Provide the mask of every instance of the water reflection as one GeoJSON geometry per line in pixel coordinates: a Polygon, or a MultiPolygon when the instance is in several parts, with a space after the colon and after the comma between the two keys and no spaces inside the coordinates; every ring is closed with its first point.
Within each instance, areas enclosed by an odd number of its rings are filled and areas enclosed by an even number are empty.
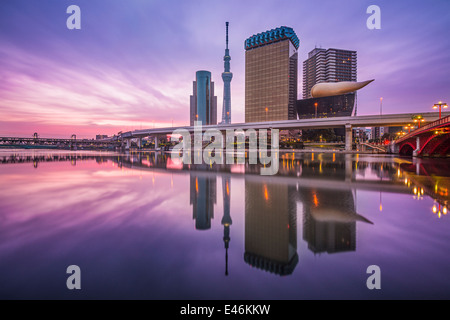
{"type": "Polygon", "coordinates": [[[193,218],[195,221],[195,228],[198,230],[206,230],[211,228],[211,221],[214,217],[214,206],[216,203],[216,177],[214,176],[204,177],[206,176],[199,176],[192,173],[190,175],[190,203],[193,207],[193,218]]]}
{"type": "Polygon", "coordinates": [[[280,275],[287,275],[292,273],[298,262],[297,245],[296,204],[291,195],[295,188],[285,184],[266,182],[260,183],[246,178],[245,183],[245,250],[244,261],[254,267],[280,275]]]}
{"type": "Polygon", "coordinates": [[[303,238],[308,244],[308,248],[315,253],[323,253],[321,252],[333,253],[347,251],[354,251],[356,248],[356,222],[363,222],[372,224],[372,222],[355,212],[355,204],[352,190],[327,190],[300,188],[298,193],[300,200],[303,204],[303,238]]]}
{"type": "MultiPolygon", "coordinates": [[[[436,203],[432,210],[445,215],[448,209],[450,162],[444,159],[417,159],[385,158],[375,159],[369,156],[315,153],[307,154],[294,154],[287,153],[280,156],[280,169],[275,178],[302,178],[295,183],[306,186],[313,181],[316,186],[321,187],[333,186],[337,188],[344,187],[352,189],[366,189],[380,192],[380,200],[383,192],[411,193],[415,198],[420,199],[425,195],[432,197],[436,203]]],[[[0,164],[11,164],[30,163],[37,169],[40,163],[69,161],[71,165],[76,166],[77,162],[94,160],[99,164],[115,163],[118,168],[160,170],[181,170],[236,174],[259,175],[259,167],[247,163],[243,165],[194,164],[188,165],[172,160],[169,153],[154,152],[118,154],[106,152],[100,155],[95,153],[53,152],[46,152],[42,151],[28,152],[19,151],[12,153],[5,151],[0,155],[0,164]]],[[[215,193],[216,193],[214,178],[203,178],[191,181],[191,203],[195,220],[200,209],[199,221],[195,224],[201,229],[207,229],[210,221],[214,216],[215,193]],[[195,192],[196,188],[207,189],[206,194],[195,192]]],[[[380,201],[380,212],[382,209],[382,201],[380,201]]]]}
{"type": "Polygon", "coordinates": [[[230,227],[232,223],[232,219],[230,213],[231,189],[231,180],[229,176],[222,176],[222,183],[223,205],[223,217],[221,223],[224,227],[223,235],[223,239],[225,248],[225,258],[226,264],[225,271],[225,275],[228,275],[228,252],[230,240],[231,240],[230,235],[230,227]]]}
{"type": "MultiPolygon", "coordinates": [[[[151,172],[151,180],[146,187],[153,186],[152,193],[162,186],[155,179],[155,174],[170,174],[170,187],[174,188],[174,180],[184,184],[176,190],[186,190],[186,215],[189,219],[192,210],[191,230],[203,236],[207,234],[221,241],[221,275],[237,274],[237,269],[232,270],[228,260],[231,250],[240,250],[240,262],[254,273],[266,271],[275,275],[292,276],[299,265],[303,265],[305,253],[322,254],[332,254],[358,251],[357,234],[362,229],[366,231],[375,228],[377,222],[364,206],[358,209],[357,192],[366,191],[375,194],[377,211],[390,212],[384,201],[395,196],[410,196],[413,201],[422,201],[429,196],[434,202],[426,213],[440,218],[447,215],[450,166],[448,161],[399,158],[317,153],[307,154],[284,154],[280,156],[280,170],[276,176],[260,176],[258,167],[249,165],[224,165],[210,164],[188,165],[172,160],[168,154],[156,152],[120,154],[114,153],[63,153],[30,152],[4,153],[0,154],[0,166],[29,165],[32,171],[39,173],[48,164],[69,162],[74,170],[86,163],[97,165],[93,171],[109,166],[116,169],[140,173],[151,172]],[[230,249],[232,219],[239,224],[242,217],[243,239],[233,234],[233,245],[230,249]],[[239,206],[232,207],[232,183],[235,196],[244,197],[239,206]],[[207,230],[214,230],[214,224],[220,228],[220,235],[207,230]],[[177,174],[185,179],[176,180],[177,174]],[[222,216],[221,220],[215,219],[215,215],[222,216]]],[[[134,204],[124,199],[124,203],[132,208],[134,204]]]]}

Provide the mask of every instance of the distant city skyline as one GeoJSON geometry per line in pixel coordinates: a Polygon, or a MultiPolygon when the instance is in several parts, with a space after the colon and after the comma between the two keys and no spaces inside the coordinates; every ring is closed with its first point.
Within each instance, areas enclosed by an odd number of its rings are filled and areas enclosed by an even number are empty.
{"type": "MultiPolygon", "coordinates": [[[[383,97],[383,113],[418,112],[432,111],[433,104],[440,100],[449,102],[450,40],[447,35],[446,23],[450,17],[450,3],[444,0],[380,2],[376,3],[381,9],[381,30],[370,30],[366,28],[367,8],[373,2],[354,0],[311,2],[285,1],[281,7],[278,1],[228,1],[224,3],[199,0],[194,7],[189,1],[97,1],[77,0],[76,4],[81,8],[81,30],[67,30],[67,8],[73,1],[43,1],[17,0],[0,3],[0,135],[29,136],[36,132],[43,136],[93,138],[98,134],[111,135],[118,132],[146,128],[189,124],[189,97],[192,91],[192,76],[198,70],[210,70],[216,84],[223,70],[223,26],[226,21],[231,23],[229,48],[233,53],[233,85],[231,89],[233,123],[244,122],[245,104],[245,59],[244,40],[259,32],[281,26],[293,27],[300,40],[299,61],[306,61],[308,52],[316,47],[354,50],[358,52],[358,79],[376,79],[358,95],[358,115],[379,114],[380,97],[383,97]]],[[[302,65],[298,67],[298,98],[301,99],[302,65]]],[[[217,101],[223,101],[223,90],[216,90],[217,101]]]]}

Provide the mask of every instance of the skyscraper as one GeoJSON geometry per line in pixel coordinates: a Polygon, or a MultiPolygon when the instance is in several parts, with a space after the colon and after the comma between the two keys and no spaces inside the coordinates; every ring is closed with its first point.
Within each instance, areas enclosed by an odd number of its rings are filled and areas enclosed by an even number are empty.
{"type": "Polygon", "coordinates": [[[296,119],[295,106],[297,98],[297,83],[298,55],[297,51],[300,41],[292,28],[283,26],[278,28],[254,35],[245,40],[245,122],[258,122],[296,119]]]}
{"type": "Polygon", "coordinates": [[[217,124],[217,98],[214,94],[214,83],[211,79],[211,72],[202,70],[196,72],[196,81],[193,82],[193,95],[190,96],[190,125],[193,126],[195,121],[201,121],[203,125],[208,125],[217,124]]]}
{"type": "Polygon", "coordinates": [[[230,62],[231,58],[229,53],[228,44],[228,30],[229,22],[226,22],[226,46],[224,60],[224,71],[222,74],[222,78],[224,82],[223,104],[222,115],[222,119],[221,123],[226,124],[231,124],[231,94],[230,85],[233,75],[230,71],[230,62]]]}
{"type": "Polygon", "coordinates": [[[311,93],[311,89],[315,84],[323,82],[357,81],[357,55],[356,51],[343,50],[331,48],[330,49],[316,48],[308,53],[308,59],[303,62],[303,98],[305,99],[312,98],[311,93]]]}

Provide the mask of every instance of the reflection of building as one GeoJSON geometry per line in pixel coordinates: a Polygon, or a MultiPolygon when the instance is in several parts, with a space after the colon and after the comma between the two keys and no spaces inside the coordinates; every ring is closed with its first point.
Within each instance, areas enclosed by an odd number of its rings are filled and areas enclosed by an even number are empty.
{"type": "Polygon", "coordinates": [[[258,182],[252,182],[246,179],[245,184],[245,249],[244,260],[249,264],[253,266],[276,274],[283,275],[291,274],[298,263],[297,247],[296,208],[296,204],[290,196],[291,187],[281,184],[271,184],[273,183],[262,184],[258,182]]]}
{"type": "Polygon", "coordinates": [[[230,202],[231,192],[230,177],[222,176],[223,198],[223,208],[224,214],[221,222],[224,227],[224,234],[223,239],[225,247],[226,253],[226,257],[225,255],[226,262],[225,275],[228,275],[228,251],[230,239],[230,228],[232,221],[230,214],[230,202]]]}
{"type": "Polygon", "coordinates": [[[309,189],[300,188],[299,195],[303,204],[304,215],[303,216],[303,239],[308,242],[308,247],[312,252],[317,253],[325,252],[330,253],[349,251],[355,251],[356,245],[356,221],[371,222],[366,219],[355,212],[354,198],[351,190],[341,190],[309,189]]]}
{"type": "Polygon", "coordinates": [[[357,79],[357,55],[356,51],[343,50],[331,48],[329,49],[316,48],[308,53],[308,59],[303,62],[303,98],[306,99],[311,98],[311,90],[314,85],[318,83],[327,82],[356,81],[357,79]]]}
{"type": "Polygon", "coordinates": [[[214,217],[214,205],[216,202],[216,176],[208,177],[195,176],[191,175],[190,180],[190,204],[193,205],[193,218],[196,222],[194,227],[199,230],[205,230],[211,228],[211,221],[214,217]]]}
{"type": "Polygon", "coordinates": [[[217,124],[217,98],[214,94],[214,83],[211,79],[211,72],[207,71],[196,71],[196,81],[193,82],[193,95],[190,96],[190,125],[193,126],[195,121],[201,121],[203,125],[217,124]]]}
{"type": "Polygon", "coordinates": [[[280,27],[265,32],[254,35],[245,41],[245,122],[271,121],[295,119],[295,103],[297,99],[297,85],[298,55],[297,50],[299,46],[299,40],[292,28],[284,27],[280,27]]]}

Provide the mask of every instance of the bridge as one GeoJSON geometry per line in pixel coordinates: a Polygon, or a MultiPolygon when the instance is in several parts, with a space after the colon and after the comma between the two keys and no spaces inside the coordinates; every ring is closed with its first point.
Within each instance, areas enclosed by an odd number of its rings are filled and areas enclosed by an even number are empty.
{"type": "MultiPolygon", "coordinates": [[[[308,119],[275,121],[227,124],[209,125],[201,127],[202,132],[209,130],[216,130],[221,131],[223,135],[228,130],[236,131],[237,130],[247,130],[252,129],[256,130],[263,129],[276,129],[280,130],[307,129],[345,128],[345,151],[352,151],[352,129],[360,127],[376,127],[403,126],[411,122],[411,119],[418,114],[407,113],[405,114],[369,115],[361,116],[337,117],[308,119]]],[[[137,144],[140,149],[143,137],[154,137],[155,141],[155,146],[158,145],[161,136],[169,135],[178,129],[184,129],[191,133],[199,129],[194,126],[183,126],[179,127],[171,127],[147,129],[131,131],[122,133],[114,138],[117,141],[125,142],[125,147],[130,148],[132,139],[137,139],[137,144]]],[[[439,119],[439,112],[426,112],[421,114],[426,121],[435,121],[439,119]]]]}
{"type": "Polygon", "coordinates": [[[450,116],[446,116],[442,118],[431,122],[421,127],[416,129],[394,141],[390,146],[391,152],[403,155],[422,156],[447,156],[450,152],[450,116]]]}
{"type": "Polygon", "coordinates": [[[41,138],[35,137],[31,138],[11,137],[0,137],[0,148],[21,148],[26,149],[30,148],[37,149],[60,149],[75,150],[80,149],[85,150],[96,149],[94,150],[103,149],[111,150],[119,146],[119,142],[108,139],[98,140],[82,139],[78,139],[74,136],[69,139],[41,138]]]}

